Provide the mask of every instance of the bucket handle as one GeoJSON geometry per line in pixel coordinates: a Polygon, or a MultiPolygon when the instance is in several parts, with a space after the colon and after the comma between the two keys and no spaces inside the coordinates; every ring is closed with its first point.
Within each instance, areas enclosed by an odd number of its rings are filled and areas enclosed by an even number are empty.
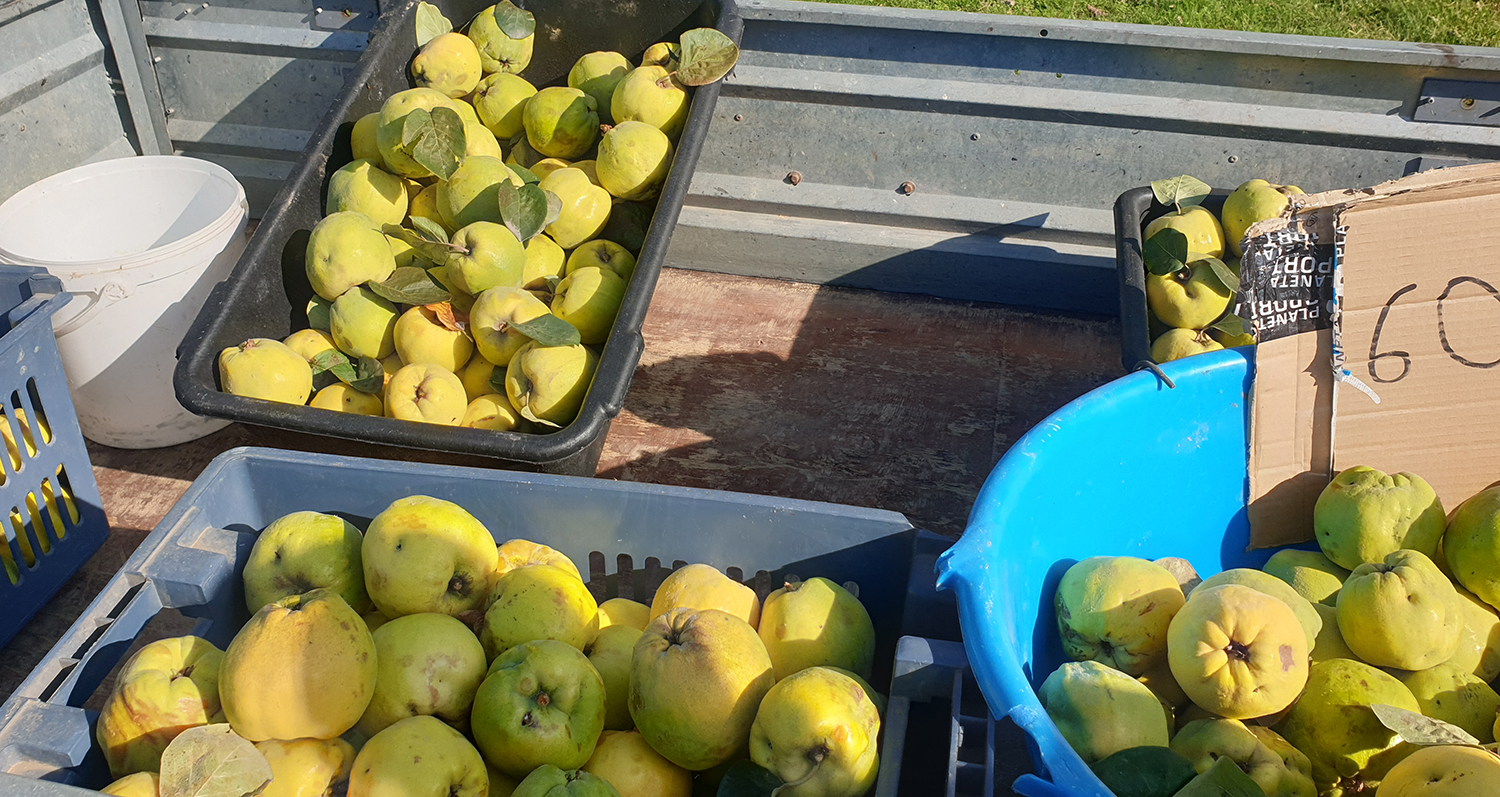
{"type": "Polygon", "coordinates": [[[95,317],[102,310],[132,295],[135,289],[135,285],[127,281],[114,280],[107,283],[94,290],[70,290],[71,295],[87,297],[90,304],[81,312],[64,322],[54,327],[55,336],[64,336],[82,327],[95,317]]]}

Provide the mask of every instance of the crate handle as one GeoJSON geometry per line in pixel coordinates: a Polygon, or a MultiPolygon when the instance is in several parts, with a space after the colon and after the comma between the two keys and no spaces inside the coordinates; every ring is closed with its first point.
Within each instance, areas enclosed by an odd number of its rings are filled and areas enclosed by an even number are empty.
{"type": "Polygon", "coordinates": [[[59,324],[54,328],[54,334],[59,337],[67,335],[85,325],[104,309],[132,295],[136,286],[128,282],[112,281],[95,290],[81,290],[69,291],[75,296],[83,296],[88,298],[89,304],[84,310],[66,321],[59,324]]]}

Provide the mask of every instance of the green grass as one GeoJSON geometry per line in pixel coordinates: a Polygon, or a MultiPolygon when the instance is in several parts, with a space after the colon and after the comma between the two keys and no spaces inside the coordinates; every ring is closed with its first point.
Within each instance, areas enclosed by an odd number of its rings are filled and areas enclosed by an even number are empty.
{"type": "Polygon", "coordinates": [[[911,8],[953,10],[1204,28],[1482,46],[1500,46],[1500,0],[824,0],[911,8]]]}

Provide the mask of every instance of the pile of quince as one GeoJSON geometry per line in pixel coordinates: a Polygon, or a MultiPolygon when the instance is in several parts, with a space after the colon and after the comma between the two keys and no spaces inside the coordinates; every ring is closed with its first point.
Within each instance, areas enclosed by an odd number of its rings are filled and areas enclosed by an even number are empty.
{"type": "Polygon", "coordinates": [[[1431,486],[1415,474],[1382,472],[1360,465],[1337,474],[1315,503],[1314,526],[1319,550],[1281,549],[1259,570],[1233,568],[1200,581],[1184,559],[1148,560],[1124,556],[1087,558],[1066,570],[1055,593],[1057,624],[1069,661],[1049,676],[1039,691],[1040,700],[1068,743],[1120,797],[1157,797],[1209,795],[1435,797],[1483,797],[1500,794],[1500,758],[1495,753],[1500,697],[1492,686],[1500,672],[1500,485],[1482,490],[1447,516],[1431,486]]]}
{"type": "Polygon", "coordinates": [[[422,2],[416,15],[418,51],[409,67],[415,87],[392,95],[351,128],[353,160],[329,175],[325,212],[306,243],[306,276],[315,295],[307,308],[308,327],[280,341],[256,338],[220,353],[220,389],[233,394],[364,415],[495,430],[545,431],[570,424],[581,407],[628,286],[690,105],[687,88],[717,80],[732,67],[738,51],[732,42],[712,28],[687,31],[679,43],[657,43],[636,64],[617,52],[592,52],[578,59],[564,84],[537,89],[520,75],[532,60],[534,17],[506,0],[479,13],[460,34],[435,7],[422,2]]]}
{"type": "Polygon", "coordinates": [[[339,517],[307,511],[281,517],[258,535],[243,569],[244,599],[252,615],[223,652],[201,637],[179,637],[148,643],[125,662],[97,722],[97,742],[115,780],[104,792],[127,797],[218,795],[393,797],[683,797],[749,782],[788,797],[858,797],[875,783],[882,698],[868,685],[876,647],[873,620],[852,590],[821,577],[788,581],[765,598],[706,564],[683,565],[664,578],[649,605],[620,597],[598,603],[572,560],[546,545],[518,539],[499,544],[479,520],[452,502],[418,495],[396,500],[361,530],[339,517]]]}
{"type": "Polygon", "coordinates": [[[1143,257],[1146,267],[1146,287],[1151,356],[1156,363],[1163,363],[1200,353],[1256,343],[1249,324],[1229,311],[1238,286],[1244,234],[1254,223],[1279,216],[1288,205],[1290,196],[1304,192],[1296,186],[1272,184],[1262,179],[1252,179],[1239,186],[1226,198],[1219,218],[1200,203],[1210,195],[1209,185],[1186,175],[1151,184],[1157,200],[1173,209],[1149,222],[1143,230],[1143,257]]]}

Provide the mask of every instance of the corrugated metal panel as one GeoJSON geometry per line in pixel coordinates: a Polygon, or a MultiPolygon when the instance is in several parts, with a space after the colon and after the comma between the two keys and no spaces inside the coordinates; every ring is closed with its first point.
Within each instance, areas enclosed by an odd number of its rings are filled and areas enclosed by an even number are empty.
{"type": "Polygon", "coordinates": [[[726,84],[667,258],[670,265],[805,281],[1113,314],[1118,306],[1111,207],[1122,191],[1185,172],[1224,188],[1258,176],[1311,191],[1371,185],[1434,165],[1500,159],[1500,128],[1478,124],[1438,124],[1415,117],[1430,79],[1478,81],[1500,89],[1500,50],[766,0],[740,0],[746,22],[741,60],[726,84]]]}
{"type": "Polygon", "coordinates": [[[0,167],[0,202],[35,181],[83,163],[138,154],[129,110],[108,53],[106,28],[98,10],[82,0],[14,0],[8,4],[0,0],[0,167]]]}
{"type": "Polygon", "coordinates": [[[218,163],[231,170],[246,188],[253,216],[258,217],[275,194],[315,128],[342,87],[347,74],[362,53],[378,14],[374,0],[213,0],[193,3],[144,0],[139,3],[167,118],[167,128],[174,150],[218,163]]]}

